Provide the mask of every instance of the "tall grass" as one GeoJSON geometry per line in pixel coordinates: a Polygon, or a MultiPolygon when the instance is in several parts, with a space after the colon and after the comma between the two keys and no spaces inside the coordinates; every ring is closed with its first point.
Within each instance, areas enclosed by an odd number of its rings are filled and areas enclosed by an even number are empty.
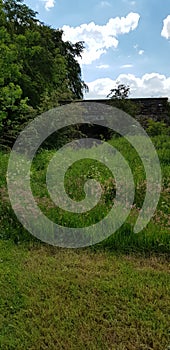
{"type": "MultiPolygon", "coordinates": [[[[154,216],[144,230],[136,235],[133,231],[133,228],[144,200],[146,187],[146,180],[143,165],[138,154],[132,146],[122,137],[111,139],[110,144],[119,150],[130,166],[133,175],[135,186],[135,197],[131,212],[123,226],[115,233],[99,244],[93,247],[93,249],[106,249],[126,252],[163,253],[169,254],[170,250],[170,143],[169,136],[162,135],[151,138],[157,150],[161,165],[163,178],[162,183],[162,190],[159,202],[154,216]]],[[[34,159],[31,171],[31,181],[32,191],[39,207],[51,220],[61,225],[72,227],[82,227],[91,225],[101,220],[106,216],[114,202],[115,192],[115,180],[109,169],[104,165],[89,158],[76,162],[69,168],[65,178],[65,184],[67,192],[72,199],[79,201],[83,199],[85,195],[84,190],[84,184],[89,179],[95,179],[101,184],[102,194],[100,201],[91,211],[81,214],[77,214],[68,212],[55,206],[49,195],[46,184],[46,173],[48,165],[55,153],[55,150],[41,150],[34,159]]],[[[1,197],[0,212],[0,239],[11,239],[17,243],[24,241],[35,241],[36,239],[27,232],[18,221],[11,207],[7,192],[6,179],[6,174],[9,154],[1,151],[0,156],[0,193],[1,197]]],[[[87,154],[87,149],[84,153],[87,154]]]]}

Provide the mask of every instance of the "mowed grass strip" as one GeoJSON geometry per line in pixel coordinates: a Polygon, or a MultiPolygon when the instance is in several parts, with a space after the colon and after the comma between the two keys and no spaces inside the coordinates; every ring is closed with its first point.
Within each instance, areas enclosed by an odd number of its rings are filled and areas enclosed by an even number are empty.
{"type": "Polygon", "coordinates": [[[76,349],[147,350],[151,349],[158,350],[166,350],[170,344],[170,263],[162,257],[153,257],[148,258],[120,255],[112,253],[99,251],[95,252],[88,249],[77,250],[61,249],[35,243],[16,246],[10,241],[0,241],[0,349],[18,350],[61,349],[71,350],[76,349]]]}

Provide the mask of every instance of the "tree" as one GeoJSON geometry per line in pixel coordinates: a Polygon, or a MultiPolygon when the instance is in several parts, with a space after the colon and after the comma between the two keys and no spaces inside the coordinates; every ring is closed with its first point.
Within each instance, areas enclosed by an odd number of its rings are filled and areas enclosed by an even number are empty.
{"type": "Polygon", "coordinates": [[[110,93],[106,96],[109,97],[112,99],[117,99],[122,100],[128,98],[130,93],[130,88],[129,86],[124,84],[120,84],[119,82],[116,82],[117,87],[113,89],[111,89],[110,93]]]}
{"type": "Polygon", "coordinates": [[[41,22],[36,18],[37,13],[30,9],[27,5],[23,4],[23,0],[5,0],[2,2],[1,0],[3,13],[5,17],[5,27],[12,41],[19,51],[18,64],[20,63],[20,70],[21,74],[19,78],[18,83],[22,90],[24,99],[27,96],[30,104],[35,108],[38,106],[44,95],[50,96],[55,94],[62,99],[62,92],[66,98],[78,99],[83,97],[83,91],[88,89],[86,85],[81,78],[81,69],[79,64],[77,58],[81,56],[84,46],[83,42],[79,42],[74,44],[62,40],[63,31],[54,29],[41,22]]]}
{"type": "Polygon", "coordinates": [[[136,116],[138,111],[138,107],[130,100],[128,99],[130,92],[130,87],[127,85],[116,82],[116,87],[112,89],[111,90],[109,94],[106,96],[110,98],[111,104],[112,105],[115,107],[120,109],[134,117],[136,116]]]}
{"type": "Polygon", "coordinates": [[[0,23],[0,64],[1,68],[0,73],[0,139],[3,143],[15,138],[16,134],[16,130],[18,130],[20,124],[26,114],[30,113],[31,110],[27,103],[27,98],[22,98],[22,90],[18,83],[19,78],[21,74],[20,70],[21,66],[19,62],[19,53],[16,46],[12,41],[9,33],[7,32],[4,12],[2,10],[2,1],[0,4],[0,17],[2,20],[0,23]]]}
{"type": "Polygon", "coordinates": [[[71,100],[83,98],[83,93],[87,88],[81,77],[81,70],[77,58],[81,56],[84,46],[82,42],[75,43],[65,42],[62,39],[63,32],[52,28],[39,21],[36,17],[37,13],[32,10],[20,0],[0,0],[0,64],[1,68],[0,73],[0,122],[1,134],[0,136],[8,134],[22,126],[30,116],[31,114],[35,115],[35,110],[38,113],[57,106],[59,100],[71,100]]]}
{"type": "Polygon", "coordinates": [[[75,98],[79,99],[83,98],[83,91],[89,92],[88,91],[88,87],[81,79],[81,69],[79,64],[75,59],[75,57],[81,57],[84,47],[84,43],[80,41],[74,44],[72,44],[69,42],[62,43],[62,52],[67,61],[67,67],[68,75],[69,87],[75,97],[75,98]]]}

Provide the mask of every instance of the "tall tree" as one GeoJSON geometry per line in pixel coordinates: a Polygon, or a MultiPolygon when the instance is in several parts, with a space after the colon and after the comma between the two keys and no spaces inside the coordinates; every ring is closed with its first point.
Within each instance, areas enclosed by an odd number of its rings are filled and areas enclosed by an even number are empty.
{"type": "Polygon", "coordinates": [[[84,47],[82,41],[74,44],[62,40],[63,31],[49,27],[37,19],[37,13],[32,10],[20,0],[0,0],[0,126],[4,133],[18,128],[28,116],[33,110],[42,111],[56,106],[59,100],[68,99],[79,99],[83,97],[83,91],[88,88],[82,80],[80,66],[77,59],[82,53],[84,47]]]}
{"type": "Polygon", "coordinates": [[[17,44],[20,51],[20,59],[22,63],[22,74],[20,78],[19,83],[22,89],[24,97],[28,97],[31,105],[35,107],[39,104],[43,94],[50,94],[56,91],[61,94],[60,99],[62,99],[62,91],[66,97],[68,92],[68,97],[70,97],[70,91],[72,98],[83,98],[83,91],[87,89],[87,87],[81,78],[81,71],[80,66],[77,61],[77,57],[81,56],[84,47],[82,41],[74,44],[62,40],[63,31],[54,29],[38,21],[36,17],[37,13],[24,4],[22,0],[3,0],[3,7],[6,17],[6,25],[8,32],[17,44]]]}
{"type": "Polygon", "coordinates": [[[11,37],[6,28],[6,19],[3,10],[1,0],[0,5],[0,20],[1,18],[0,27],[0,132],[0,136],[1,142],[6,138],[13,136],[15,139],[15,132],[18,128],[25,115],[30,112],[30,108],[27,103],[27,98],[22,98],[22,90],[18,82],[21,75],[21,66],[18,59],[19,57],[19,53],[16,45],[12,41],[11,37]],[[10,129],[10,135],[8,134],[10,129]]]}

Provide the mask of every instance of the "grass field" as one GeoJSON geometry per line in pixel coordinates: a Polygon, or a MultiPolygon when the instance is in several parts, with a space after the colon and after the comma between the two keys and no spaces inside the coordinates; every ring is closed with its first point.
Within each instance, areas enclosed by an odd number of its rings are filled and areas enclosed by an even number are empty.
{"type": "MultiPolygon", "coordinates": [[[[131,148],[123,138],[114,139],[111,142],[127,160],[131,167],[136,187],[135,199],[131,213],[122,227],[113,235],[100,244],[87,248],[73,250],[53,247],[38,241],[27,232],[18,221],[12,210],[8,197],[6,185],[6,173],[9,155],[1,151],[0,156],[0,262],[0,349],[5,350],[71,349],[136,350],[168,350],[170,346],[170,213],[170,141],[169,136],[161,135],[153,138],[160,159],[163,175],[161,196],[154,216],[144,230],[138,234],[133,234],[133,227],[143,202],[146,186],[146,180],[141,161],[135,150],[131,148]]],[[[96,210],[95,222],[101,219],[101,214],[106,215],[114,198],[114,182],[110,178],[110,173],[100,164],[95,165],[88,159],[85,163],[74,164],[74,169],[70,167],[66,180],[66,186],[71,197],[78,200],[83,196],[82,188],[83,182],[88,178],[95,178],[101,182],[103,192],[103,196],[96,210]]],[[[79,225],[94,223],[94,215],[73,216],[56,208],[50,199],[45,184],[45,175],[48,163],[55,152],[44,150],[37,155],[32,167],[32,190],[39,206],[50,219],[61,223],[79,225]]]]}
{"type": "Polygon", "coordinates": [[[0,286],[1,301],[0,306],[0,348],[4,350],[23,349],[35,350],[50,349],[75,349],[150,350],[166,350],[170,344],[170,263],[162,257],[153,257],[148,258],[120,255],[107,252],[93,252],[88,249],[82,250],[69,250],[59,249],[44,245],[16,246],[10,241],[0,241],[0,248],[1,253],[0,268],[1,279],[0,286]]]}
{"type": "MultiPolygon", "coordinates": [[[[135,185],[135,196],[131,211],[126,221],[118,231],[100,244],[98,248],[106,248],[127,253],[131,252],[156,253],[170,254],[170,140],[169,136],[161,135],[153,138],[161,163],[162,173],[162,189],[160,198],[156,212],[145,229],[141,232],[134,234],[133,228],[138,216],[145,197],[146,185],[145,173],[139,156],[133,147],[124,138],[112,139],[111,144],[118,149],[123,156],[127,161],[131,168],[135,185]]],[[[66,175],[65,187],[70,197],[75,200],[82,200],[84,197],[84,183],[89,179],[95,179],[101,184],[102,190],[102,196],[97,206],[93,209],[82,214],[72,213],[59,208],[53,203],[48,192],[46,184],[46,177],[47,167],[55,152],[54,150],[43,150],[34,159],[31,171],[31,186],[34,197],[38,205],[45,214],[53,221],[62,226],[77,227],[82,227],[89,226],[103,219],[109,212],[113,204],[115,193],[115,184],[113,176],[111,177],[110,170],[101,163],[90,159],[86,159],[82,161],[78,161],[71,166],[66,175]]],[[[0,188],[1,202],[0,206],[1,222],[0,237],[4,239],[12,239],[16,243],[33,240],[33,238],[22,226],[17,219],[11,207],[8,197],[5,178],[6,174],[9,154],[0,153],[0,188]]],[[[124,186],[124,169],[122,169],[122,186],[124,186]]],[[[72,154],[70,150],[70,159],[72,154]]]]}

